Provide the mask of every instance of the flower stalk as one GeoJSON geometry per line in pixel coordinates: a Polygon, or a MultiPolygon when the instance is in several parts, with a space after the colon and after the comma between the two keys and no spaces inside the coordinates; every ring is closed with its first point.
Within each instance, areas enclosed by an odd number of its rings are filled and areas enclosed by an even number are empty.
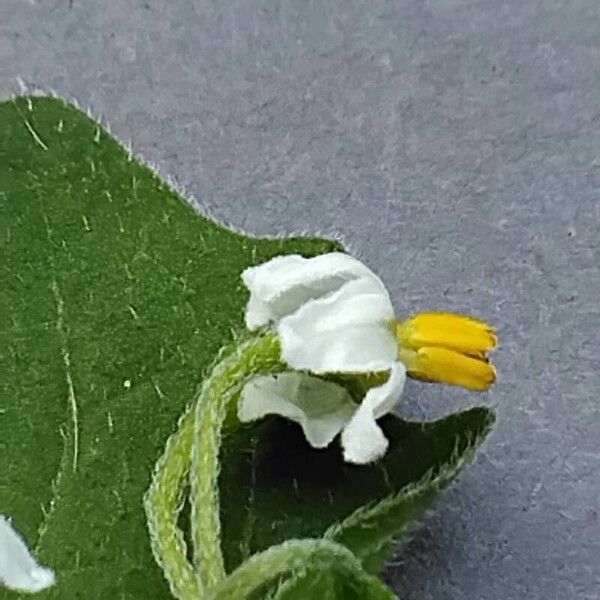
{"type": "Polygon", "coordinates": [[[226,577],[220,541],[220,515],[218,485],[219,459],[222,426],[227,414],[228,405],[238,396],[246,380],[253,375],[278,372],[285,367],[280,358],[281,352],[278,337],[272,333],[249,340],[239,345],[235,352],[216,365],[211,374],[203,383],[195,408],[195,443],[192,448],[190,477],[191,489],[192,538],[194,546],[195,566],[207,591],[213,590],[226,577]]]}
{"type": "Polygon", "coordinates": [[[162,568],[174,596],[180,600],[199,600],[211,598],[211,591],[226,578],[220,540],[219,499],[218,494],[219,454],[222,427],[230,403],[236,398],[248,377],[261,373],[274,373],[283,369],[278,338],[273,333],[258,336],[238,344],[215,365],[209,377],[205,379],[192,407],[180,419],[177,432],[168,440],[164,453],[157,463],[150,487],[144,500],[153,553],[157,562],[162,568]],[[183,533],[178,526],[184,488],[189,480],[191,487],[192,531],[194,566],[189,563],[183,533]]]}

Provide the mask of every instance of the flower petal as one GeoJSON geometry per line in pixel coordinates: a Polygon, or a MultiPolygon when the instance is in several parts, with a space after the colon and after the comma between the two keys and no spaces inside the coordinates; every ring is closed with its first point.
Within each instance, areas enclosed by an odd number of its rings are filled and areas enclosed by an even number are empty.
{"type": "Polygon", "coordinates": [[[7,519],[0,515],[0,583],[11,589],[26,592],[36,592],[44,589],[54,584],[55,578],[53,571],[39,565],[30,553],[24,541],[12,527],[7,519]]]}
{"type": "Polygon", "coordinates": [[[243,422],[253,421],[270,414],[283,416],[300,424],[309,443],[316,448],[322,448],[328,445],[350,420],[356,409],[347,390],[337,384],[299,372],[287,372],[276,375],[263,375],[252,378],[243,389],[238,406],[238,417],[243,422]]]}
{"type": "Polygon", "coordinates": [[[278,256],[260,265],[246,269],[242,274],[243,281],[250,291],[250,298],[246,311],[246,323],[249,329],[253,330],[266,325],[294,312],[308,301],[321,297],[339,289],[346,282],[365,277],[376,280],[382,288],[382,283],[366,266],[356,259],[343,253],[329,253],[311,258],[307,258],[297,255],[278,256]]]}
{"type": "Polygon", "coordinates": [[[394,362],[390,371],[390,376],[387,382],[380,386],[372,388],[368,391],[362,403],[342,433],[341,441],[344,452],[344,459],[348,462],[359,464],[366,464],[381,458],[387,449],[389,443],[375,420],[392,411],[397,403],[402,393],[406,377],[406,370],[400,362],[394,362]]]}
{"type": "Polygon", "coordinates": [[[293,368],[310,370],[315,373],[342,372],[368,372],[388,370],[397,356],[397,344],[391,325],[394,314],[389,296],[382,283],[374,275],[345,283],[337,291],[323,297],[306,303],[293,314],[282,319],[278,326],[282,347],[282,357],[293,368]]]}

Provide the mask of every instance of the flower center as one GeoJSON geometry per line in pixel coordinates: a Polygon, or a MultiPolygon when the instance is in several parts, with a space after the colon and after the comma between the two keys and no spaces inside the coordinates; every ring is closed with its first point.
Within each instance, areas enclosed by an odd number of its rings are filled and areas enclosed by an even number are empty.
{"type": "Polygon", "coordinates": [[[497,339],[492,327],[485,322],[466,316],[457,314],[432,312],[418,314],[402,322],[394,322],[394,332],[398,342],[398,359],[405,364],[409,376],[420,380],[450,384],[477,391],[487,391],[496,379],[496,371],[486,355],[496,347],[497,339]]]}

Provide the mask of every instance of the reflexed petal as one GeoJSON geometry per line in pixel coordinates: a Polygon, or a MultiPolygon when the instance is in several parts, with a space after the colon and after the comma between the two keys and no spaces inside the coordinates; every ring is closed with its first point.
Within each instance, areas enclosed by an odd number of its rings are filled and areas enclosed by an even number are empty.
{"type": "Polygon", "coordinates": [[[309,443],[316,448],[322,448],[328,445],[352,417],[356,408],[348,392],[342,387],[334,383],[302,373],[294,372],[287,372],[275,375],[256,376],[249,381],[243,389],[238,406],[238,417],[243,422],[253,421],[270,414],[283,416],[300,424],[309,443]]]}
{"type": "Polygon", "coordinates": [[[344,459],[348,462],[359,464],[364,464],[372,462],[383,456],[388,446],[388,442],[379,426],[377,425],[376,420],[394,409],[402,393],[406,377],[406,372],[404,367],[401,363],[395,362],[390,371],[390,376],[387,382],[380,386],[372,388],[368,391],[362,403],[348,424],[342,432],[341,441],[344,452],[344,459]]]}
{"type": "Polygon", "coordinates": [[[278,320],[287,315],[291,314],[310,300],[322,297],[339,289],[344,283],[361,278],[373,279],[385,291],[382,283],[366,266],[356,259],[343,253],[330,253],[307,259],[298,255],[278,256],[263,264],[246,269],[242,274],[243,281],[250,291],[250,299],[246,311],[246,325],[252,330],[278,320]]]}
{"type": "Polygon", "coordinates": [[[387,292],[377,278],[364,278],[348,282],[335,292],[305,304],[293,314],[282,319],[277,329],[281,339],[283,359],[293,368],[310,370],[315,373],[340,372],[367,372],[388,370],[397,355],[397,343],[392,329],[393,308],[387,292]]]}
{"type": "Polygon", "coordinates": [[[24,541],[11,526],[8,520],[0,515],[0,583],[11,589],[26,592],[36,592],[44,589],[54,584],[55,579],[53,571],[39,565],[30,553],[24,541]]]}

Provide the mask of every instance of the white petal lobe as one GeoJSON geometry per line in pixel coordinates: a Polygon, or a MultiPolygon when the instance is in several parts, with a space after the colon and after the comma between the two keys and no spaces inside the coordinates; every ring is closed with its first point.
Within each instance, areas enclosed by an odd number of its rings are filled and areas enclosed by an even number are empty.
{"type": "Polygon", "coordinates": [[[275,375],[256,376],[247,383],[242,392],[238,406],[238,417],[243,423],[256,420],[270,414],[279,415],[297,422],[302,428],[308,442],[315,448],[322,448],[328,445],[352,417],[356,408],[347,391],[341,386],[303,373],[287,372],[275,375]]]}
{"type": "Polygon", "coordinates": [[[55,581],[54,572],[50,569],[40,566],[30,553],[24,541],[12,527],[7,519],[0,515],[0,583],[11,589],[26,592],[37,592],[53,585],[55,581]]]}
{"type": "Polygon", "coordinates": [[[386,290],[378,280],[364,278],[346,283],[336,292],[305,304],[293,314],[282,319],[277,329],[281,339],[283,358],[291,367],[309,370],[317,374],[331,372],[367,372],[388,370],[397,355],[397,345],[391,326],[394,313],[392,305],[386,290]]]}
{"type": "Polygon", "coordinates": [[[381,458],[388,448],[388,442],[375,420],[392,411],[397,403],[402,393],[406,377],[406,372],[404,367],[401,363],[395,362],[390,371],[390,376],[387,382],[381,386],[369,389],[362,403],[342,433],[341,441],[344,452],[344,459],[348,462],[359,464],[366,464],[381,458]]]}
{"type": "Polygon", "coordinates": [[[271,323],[276,323],[282,318],[293,313],[304,304],[314,299],[320,298],[339,289],[344,283],[362,278],[367,278],[378,282],[383,287],[376,275],[357,259],[342,253],[330,253],[307,259],[298,255],[278,256],[263,264],[246,269],[242,274],[242,278],[251,295],[246,312],[246,323],[249,329],[253,330],[271,323]]]}

